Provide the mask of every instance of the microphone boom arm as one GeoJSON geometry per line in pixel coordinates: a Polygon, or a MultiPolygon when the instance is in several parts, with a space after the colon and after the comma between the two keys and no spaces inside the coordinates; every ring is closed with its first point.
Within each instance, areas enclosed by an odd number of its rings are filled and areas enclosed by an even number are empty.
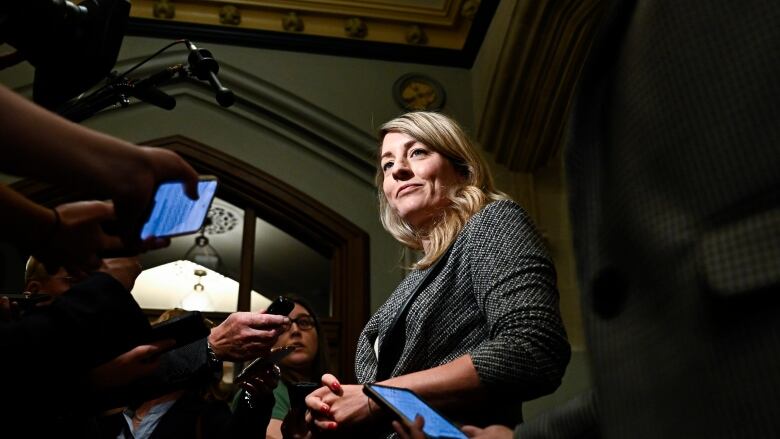
{"type": "Polygon", "coordinates": [[[223,107],[228,107],[234,104],[235,96],[232,91],[222,85],[217,76],[219,66],[209,50],[198,48],[188,40],[183,40],[190,52],[188,59],[188,65],[178,64],[170,66],[143,79],[137,80],[131,80],[124,76],[137,68],[139,65],[127,71],[121,76],[115,76],[109,79],[107,84],[87,96],[69,101],[57,109],[57,113],[74,122],[80,122],[92,116],[98,112],[113,105],[119,104],[124,107],[130,105],[129,97],[133,97],[166,110],[172,110],[176,105],[175,99],[158,88],[169,83],[177,77],[181,78],[194,77],[202,81],[207,81],[215,92],[216,101],[223,107]]]}

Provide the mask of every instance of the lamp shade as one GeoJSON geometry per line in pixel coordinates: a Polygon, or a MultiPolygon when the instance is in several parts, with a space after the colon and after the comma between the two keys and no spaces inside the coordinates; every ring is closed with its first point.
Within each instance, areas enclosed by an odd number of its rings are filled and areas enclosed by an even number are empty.
{"type": "MultiPolygon", "coordinates": [[[[220,312],[233,312],[237,311],[238,291],[239,284],[234,280],[206,267],[187,260],[179,260],[145,270],[139,275],[132,290],[132,294],[141,307],[147,309],[169,309],[179,307],[189,310],[220,312]],[[195,271],[201,271],[206,274],[197,275],[195,271]]],[[[272,301],[258,292],[252,290],[250,310],[257,311],[266,308],[272,301]]]]}

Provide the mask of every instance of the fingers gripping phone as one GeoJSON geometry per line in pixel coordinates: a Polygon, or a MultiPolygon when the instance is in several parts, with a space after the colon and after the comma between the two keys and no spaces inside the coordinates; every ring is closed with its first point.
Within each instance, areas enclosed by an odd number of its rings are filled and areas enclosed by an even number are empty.
{"type": "Polygon", "coordinates": [[[275,368],[277,374],[280,373],[278,367],[275,367],[279,361],[297,349],[293,346],[284,346],[272,349],[268,357],[261,357],[254,360],[248,365],[235,377],[234,381],[239,382],[248,379],[251,375],[261,373],[264,369],[275,368]]]}
{"type": "Polygon", "coordinates": [[[409,389],[386,386],[368,383],[363,386],[364,393],[374,400],[377,404],[393,413],[396,417],[409,422],[414,422],[415,417],[419,415],[423,417],[424,421],[423,431],[427,437],[436,438],[446,438],[467,439],[466,435],[455,425],[427,403],[415,393],[409,389]]]}
{"type": "Polygon", "coordinates": [[[152,237],[171,237],[195,233],[202,227],[209,210],[217,189],[217,180],[215,176],[200,176],[198,183],[198,191],[199,197],[196,201],[191,199],[185,194],[182,182],[165,182],[160,184],[157,189],[149,217],[141,229],[140,236],[142,240],[152,237]]]}

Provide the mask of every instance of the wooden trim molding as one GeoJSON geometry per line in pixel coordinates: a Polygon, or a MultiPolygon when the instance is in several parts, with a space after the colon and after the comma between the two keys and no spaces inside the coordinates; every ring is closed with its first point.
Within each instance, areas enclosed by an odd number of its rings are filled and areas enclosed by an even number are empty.
{"type": "MultiPolygon", "coordinates": [[[[220,178],[219,196],[234,205],[252,210],[254,214],[300,240],[331,259],[331,314],[322,320],[328,322],[326,336],[338,357],[333,359],[338,366],[335,372],[347,380],[355,380],[353,366],[358,337],[368,318],[370,293],[369,274],[369,237],[366,233],[339,214],[306,194],[250,165],[232,156],[183,136],[172,136],[142,143],[176,151],[201,173],[215,175],[220,178]]],[[[30,180],[23,180],[12,184],[13,189],[33,200],[45,205],[54,205],[80,198],[85,194],[76,194],[64,188],[45,184],[30,180]]]]}

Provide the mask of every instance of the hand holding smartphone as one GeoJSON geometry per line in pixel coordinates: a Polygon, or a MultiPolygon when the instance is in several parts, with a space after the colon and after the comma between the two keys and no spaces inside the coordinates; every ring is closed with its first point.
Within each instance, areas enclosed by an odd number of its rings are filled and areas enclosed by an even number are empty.
{"type": "Polygon", "coordinates": [[[278,376],[279,372],[280,374],[277,364],[280,360],[297,349],[293,346],[285,346],[272,349],[270,355],[267,357],[260,357],[254,360],[241,371],[236,377],[234,381],[236,382],[240,382],[245,380],[252,375],[274,373],[271,371],[275,370],[278,376]]]}
{"type": "Polygon", "coordinates": [[[379,405],[392,413],[398,418],[413,423],[416,416],[420,414],[424,419],[423,431],[427,437],[436,438],[444,438],[467,439],[466,435],[455,425],[427,403],[415,393],[409,389],[386,386],[368,383],[364,385],[363,391],[379,405]]]}
{"type": "Polygon", "coordinates": [[[142,240],[152,237],[165,238],[195,233],[202,227],[209,210],[217,189],[217,180],[215,176],[200,176],[198,183],[198,191],[199,197],[196,201],[191,199],[185,194],[182,182],[165,182],[160,184],[157,189],[149,217],[141,229],[140,236],[142,240]]]}

